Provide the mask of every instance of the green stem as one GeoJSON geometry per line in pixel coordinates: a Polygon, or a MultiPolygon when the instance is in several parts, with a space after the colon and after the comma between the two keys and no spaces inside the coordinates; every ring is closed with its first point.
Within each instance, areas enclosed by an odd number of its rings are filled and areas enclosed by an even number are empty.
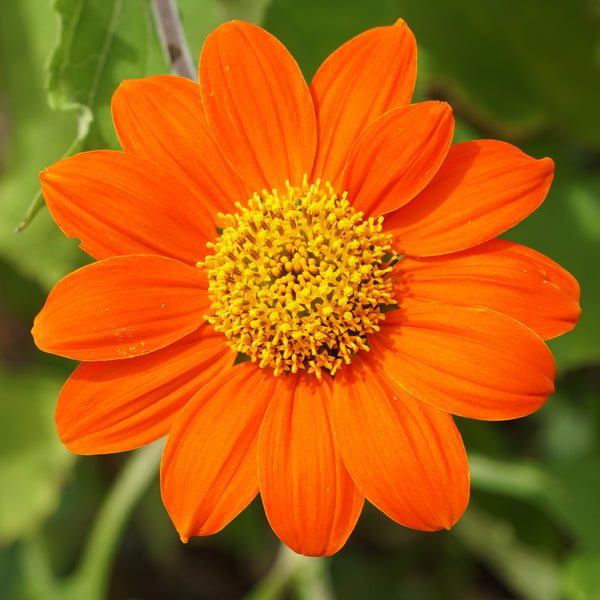
{"type": "Polygon", "coordinates": [[[126,463],[98,515],[82,559],[77,576],[82,580],[89,582],[92,588],[99,591],[98,598],[103,598],[114,553],[128,518],[144,492],[156,476],[162,454],[163,442],[158,442],[137,450],[126,463]]]}
{"type": "Polygon", "coordinates": [[[559,566],[552,558],[548,552],[529,546],[520,541],[510,523],[492,516],[472,505],[452,530],[452,534],[482,562],[509,588],[522,600],[556,600],[560,597],[559,566]]]}
{"type": "Polygon", "coordinates": [[[329,560],[325,558],[319,558],[301,557],[302,560],[294,575],[294,587],[296,591],[298,600],[335,600],[335,594],[331,582],[328,569],[329,560]]]}
{"type": "Polygon", "coordinates": [[[327,559],[308,557],[297,554],[288,548],[285,544],[281,543],[278,554],[270,571],[244,600],[278,600],[286,589],[291,588],[295,589],[298,600],[334,600],[335,596],[330,583],[327,568],[327,559]]]}
{"type": "Polygon", "coordinates": [[[476,488],[523,499],[531,499],[544,497],[551,490],[556,490],[557,482],[537,465],[502,461],[480,455],[472,454],[469,457],[469,462],[472,486],[476,488]]]}
{"type": "Polygon", "coordinates": [[[38,533],[28,537],[22,541],[20,549],[20,562],[26,586],[26,597],[43,600],[58,600],[58,593],[56,581],[50,567],[50,562],[47,551],[42,541],[40,534],[38,533]]]}
{"type": "Polygon", "coordinates": [[[102,600],[105,596],[114,555],[127,520],[142,495],[156,475],[162,452],[162,442],[157,442],[134,452],[124,466],[98,514],[79,565],[74,573],[64,581],[56,581],[51,574],[47,555],[42,548],[38,537],[30,541],[24,546],[22,561],[24,571],[30,584],[32,596],[40,600],[102,600]]]}
{"type": "Polygon", "coordinates": [[[175,0],[152,0],[152,7],[158,36],[162,46],[166,59],[171,63],[173,74],[188,78],[194,81],[198,81],[198,75],[180,19],[177,5],[175,0]]]}

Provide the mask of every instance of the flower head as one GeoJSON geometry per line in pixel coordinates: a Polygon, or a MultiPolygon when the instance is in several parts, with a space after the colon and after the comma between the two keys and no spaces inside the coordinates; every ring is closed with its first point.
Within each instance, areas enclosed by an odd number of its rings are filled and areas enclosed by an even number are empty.
{"type": "Polygon", "coordinates": [[[579,315],[577,282],[554,262],[530,249],[494,238],[530,214],[544,199],[554,174],[552,160],[532,158],[509,144],[488,139],[452,145],[453,119],[449,105],[439,102],[410,103],[416,75],[416,40],[403,20],[391,25],[370,30],[345,43],[322,64],[309,87],[286,49],[266,31],[241,21],[223,24],[208,37],[200,58],[200,84],[168,75],[123,82],[113,97],[113,119],[124,151],[94,151],[61,160],[41,174],[43,192],[54,219],[96,262],[69,275],[56,285],[35,322],[33,336],[41,349],[82,361],[60,393],[56,416],[59,435],[70,450],[84,454],[130,450],[167,435],[161,471],[163,501],[182,539],[218,532],[260,493],[272,529],[296,552],[312,555],[331,554],[343,545],[356,523],[365,497],[395,521],[423,531],[450,528],[468,504],[469,476],[465,450],[451,414],[478,419],[509,419],[535,412],[553,390],[554,362],[544,340],[571,330],[579,315]]]}

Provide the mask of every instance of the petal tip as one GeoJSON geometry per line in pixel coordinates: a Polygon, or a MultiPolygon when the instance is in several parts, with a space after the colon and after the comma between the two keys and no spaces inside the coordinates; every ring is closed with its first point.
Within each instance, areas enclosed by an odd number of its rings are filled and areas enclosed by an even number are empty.
{"type": "Polygon", "coordinates": [[[537,163],[544,167],[544,170],[547,176],[553,177],[555,170],[555,164],[552,158],[548,157],[543,157],[545,158],[538,159],[537,163]]]}
{"type": "Polygon", "coordinates": [[[414,39],[414,35],[412,31],[405,20],[401,18],[398,18],[393,24],[391,27],[396,27],[400,29],[404,33],[409,33],[414,39]]]}

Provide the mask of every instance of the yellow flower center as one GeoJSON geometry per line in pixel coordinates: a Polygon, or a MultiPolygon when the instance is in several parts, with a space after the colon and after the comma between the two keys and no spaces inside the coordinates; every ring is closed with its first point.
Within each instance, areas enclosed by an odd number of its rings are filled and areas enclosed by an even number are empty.
{"type": "Polygon", "coordinates": [[[215,253],[198,265],[207,268],[213,315],[206,317],[216,330],[223,332],[229,345],[237,352],[259,362],[259,367],[272,367],[275,375],[304,369],[320,378],[323,370],[332,375],[359,350],[368,350],[367,335],[378,331],[385,310],[394,304],[391,283],[386,276],[391,270],[390,236],[380,232],[383,219],[363,218],[363,214],[352,209],[344,193],[340,198],[328,183],[309,185],[305,181],[302,187],[287,186],[286,195],[265,191],[249,200],[247,209],[238,204],[239,214],[220,215],[226,224],[218,241],[211,245],[215,253]]]}

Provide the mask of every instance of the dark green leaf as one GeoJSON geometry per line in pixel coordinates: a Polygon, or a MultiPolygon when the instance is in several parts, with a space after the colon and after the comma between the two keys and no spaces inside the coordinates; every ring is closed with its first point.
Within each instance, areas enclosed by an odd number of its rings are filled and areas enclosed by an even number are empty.
{"type": "Polygon", "coordinates": [[[550,341],[549,345],[555,356],[559,371],[597,363],[600,359],[600,280],[598,276],[597,259],[600,255],[600,173],[585,170],[562,148],[547,141],[543,146],[532,147],[530,151],[537,156],[548,154],[555,160],[556,166],[555,180],[547,198],[541,207],[506,235],[509,239],[529,246],[549,256],[575,276],[581,288],[582,315],[574,331],[550,341]]]}
{"type": "Polygon", "coordinates": [[[416,35],[422,60],[420,75],[426,77],[432,85],[455,99],[455,108],[462,108],[483,125],[491,125],[504,128],[507,134],[523,135],[528,130],[551,127],[575,134],[577,138],[596,147],[600,147],[600,121],[597,116],[600,93],[600,63],[598,59],[598,15],[587,0],[524,0],[520,2],[465,0],[454,2],[439,2],[432,0],[397,0],[398,15],[405,19],[416,35]]]}

